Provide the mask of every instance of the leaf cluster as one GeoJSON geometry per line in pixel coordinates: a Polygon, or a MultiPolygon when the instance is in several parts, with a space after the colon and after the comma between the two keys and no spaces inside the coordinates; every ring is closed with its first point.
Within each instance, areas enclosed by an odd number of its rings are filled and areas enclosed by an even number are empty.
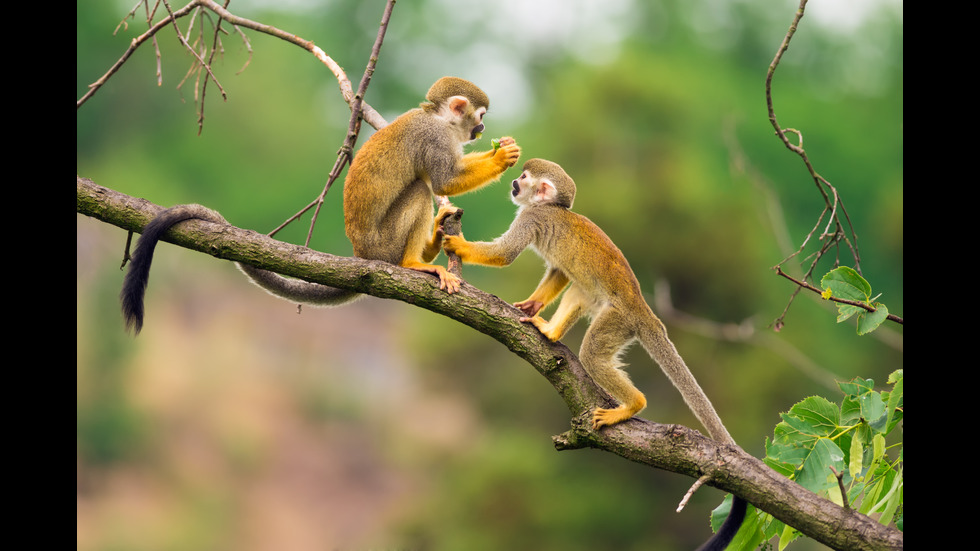
{"type": "Polygon", "coordinates": [[[874,310],[870,311],[858,305],[838,301],[838,324],[857,314],[857,334],[863,335],[875,330],[881,323],[887,319],[889,312],[885,305],[876,300],[880,295],[872,296],[871,284],[855,270],[847,266],[840,266],[829,272],[821,279],[822,294],[823,298],[828,299],[834,297],[862,304],[874,310]]]}
{"type": "MultiPolygon", "coordinates": [[[[903,530],[903,445],[901,441],[887,446],[886,438],[903,419],[903,370],[897,370],[889,376],[888,383],[892,385],[892,391],[874,391],[874,380],[858,378],[837,384],[845,396],[839,405],[819,396],[811,396],[795,404],[788,412],[781,414],[783,420],[775,428],[772,442],[767,438],[765,464],[808,489],[838,504],[871,516],[886,525],[894,521],[899,530],[903,530]],[[888,457],[890,448],[895,458],[888,457]]],[[[780,550],[800,536],[799,532],[750,505],[743,527],[730,546],[729,550],[750,550],[777,536],[780,550]]],[[[723,522],[730,508],[731,495],[712,513],[712,524],[717,527],[723,522]]]]}

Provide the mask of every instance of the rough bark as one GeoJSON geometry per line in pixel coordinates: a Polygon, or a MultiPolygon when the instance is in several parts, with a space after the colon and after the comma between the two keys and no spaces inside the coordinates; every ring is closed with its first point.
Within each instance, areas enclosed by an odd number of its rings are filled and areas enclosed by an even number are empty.
{"type": "MultiPolygon", "coordinates": [[[[556,448],[562,450],[590,447],[607,451],[639,463],[696,478],[708,474],[708,485],[739,495],[760,509],[818,541],[836,549],[861,550],[903,549],[903,534],[864,515],[839,506],[808,491],[765,466],[762,461],[733,446],[719,444],[696,431],[679,425],[659,424],[637,418],[597,432],[590,429],[590,412],[597,406],[611,407],[614,401],[588,377],[575,355],[564,345],[547,341],[533,326],[519,322],[521,312],[499,298],[466,284],[452,296],[439,289],[436,277],[378,261],[340,257],[277,241],[254,231],[196,220],[176,225],[163,240],[222,259],[241,262],[313,282],[350,289],[378,297],[396,299],[445,315],[496,339],[529,363],[553,385],[572,413],[571,430],[553,437],[556,448]]],[[[77,212],[138,233],[163,207],[103,187],[77,176],[77,212]]]]}

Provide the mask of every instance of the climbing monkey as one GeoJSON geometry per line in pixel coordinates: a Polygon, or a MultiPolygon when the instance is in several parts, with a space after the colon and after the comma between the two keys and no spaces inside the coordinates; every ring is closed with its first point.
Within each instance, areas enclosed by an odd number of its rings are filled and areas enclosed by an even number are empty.
{"type": "MultiPolygon", "coordinates": [[[[354,256],[382,261],[438,275],[440,288],[452,293],[459,289],[460,280],[444,268],[430,263],[440,251],[443,235],[439,224],[455,210],[445,206],[433,215],[433,195],[452,196],[474,190],[499,179],[500,175],[518,161],[521,151],[512,137],[501,138],[499,149],[463,154],[463,145],[479,138],[485,128],[483,120],[489,106],[488,96],[473,83],[457,77],[443,77],[434,83],[420,107],[408,111],[369,138],[354,157],[345,180],[343,199],[346,234],[352,243],[354,256]]],[[[143,302],[153,250],[158,240],[174,224],[193,218],[226,223],[219,213],[198,205],[180,205],[163,212],[148,225],[138,243],[125,279],[121,299],[127,327],[139,332],[143,321],[143,302]]],[[[275,273],[244,265],[239,266],[252,281],[272,294],[291,301],[320,306],[340,305],[361,297],[355,292],[284,277],[275,273]]]]}
{"type": "MultiPolygon", "coordinates": [[[[619,407],[595,409],[591,425],[597,429],[627,420],[646,406],[646,399],[621,368],[619,356],[629,344],[638,340],[660,366],[713,439],[726,444],[735,444],[710,402],[669,339],[664,325],[644,300],[638,282],[625,257],[604,232],[587,218],[570,210],[575,196],[575,183],[558,164],[541,159],[531,159],[524,164],[523,172],[512,184],[512,200],[520,207],[508,231],[492,242],[467,242],[463,236],[445,236],[443,246],[447,252],[455,252],[462,262],[492,266],[510,265],[526,247],[531,246],[546,262],[545,275],[530,297],[514,305],[528,315],[520,320],[533,324],[551,341],[559,341],[581,316],[588,315],[593,319],[582,342],[579,358],[591,377],[620,403],[619,407]],[[547,321],[537,314],[558,296],[568,286],[551,320],[547,321]]],[[[732,511],[723,528],[701,549],[723,549],[741,524],[746,503],[736,496],[732,511]]]]}

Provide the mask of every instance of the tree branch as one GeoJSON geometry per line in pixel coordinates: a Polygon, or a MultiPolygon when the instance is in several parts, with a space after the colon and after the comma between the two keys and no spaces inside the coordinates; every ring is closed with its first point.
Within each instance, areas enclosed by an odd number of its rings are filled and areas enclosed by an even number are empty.
{"type": "MultiPolygon", "coordinates": [[[[773,267],[777,274],[791,281],[801,288],[809,290],[818,294],[822,294],[823,290],[804,281],[798,280],[787,274],[778,265],[773,267]]],[[[878,310],[874,307],[863,302],[840,298],[831,296],[826,299],[828,300],[861,308],[869,312],[874,312],[878,310]]],[[[904,321],[902,317],[889,313],[887,319],[903,325],[904,321]]]]}
{"type": "MultiPolygon", "coordinates": [[[[233,14],[212,0],[191,0],[188,4],[170,14],[151,26],[149,30],[137,37],[133,38],[129,47],[122,56],[103,76],[89,86],[89,91],[76,101],[76,111],[102,87],[122,66],[139,47],[148,40],[154,38],[157,33],[177,19],[186,16],[199,7],[209,10],[238,28],[247,28],[273,36],[298,46],[308,51],[329,68],[336,78],[345,101],[350,105],[355,97],[352,86],[343,69],[329,56],[311,41],[299,37],[270,25],[259,23],[233,14]]],[[[376,128],[386,125],[386,121],[376,110],[365,102],[362,102],[361,114],[363,119],[376,128]]]]}
{"type": "MultiPolygon", "coordinates": [[[[852,510],[845,509],[802,488],[735,446],[721,444],[683,426],[659,424],[637,418],[597,432],[590,429],[590,413],[596,406],[611,407],[614,401],[589,378],[575,355],[564,345],[547,341],[533,326],[519,322],[522,312],[496,297],[467,284],[457,293],[450,295],[440,290],[433,276],[378,261],[340,257],[281,242],[254,231],[196,220],[176,225],[163,240],[222,259],[246,263],[308,281],[350,289],[383,298],[393,298],[450,317],[496,339],[533,366],[555,388],[573,415],[571,430],[553,438],[557,450],[588,447],[609,451],[635,462],[696,478],[708,475],[708,484],[735,494],[814,539],[836,549],[874,550],[903,548],[903,533],[852,510]]],[[[130,231],[140,231],[163,208],[142,199],[132,198],[77,176],[77,212],[130,231]]]]}

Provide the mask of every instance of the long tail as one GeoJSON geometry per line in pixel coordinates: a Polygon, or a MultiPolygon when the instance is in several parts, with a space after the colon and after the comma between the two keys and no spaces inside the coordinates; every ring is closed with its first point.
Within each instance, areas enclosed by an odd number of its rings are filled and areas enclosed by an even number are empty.
{"type": "Polygon", "coordinates": [[[200,205],[192,204],[188,205],[180,205],[164,210],[153,219],[144,229],[129,263],[129,267],[124,279],[123,287],[120,296],[127,331],[132,329],[136,335],[141,331],[144,315],[144,298],[155,248],[159,240],[173,225],[189,219],[201,219],[218,223],[226,223],[225,219],[218,213],[200,205]]]}
{"type": "Polygon", "coordinates": [[[363,294],[352,291],[285,277],[273,272],[257,268],[246,264],[238,263],[239,268],[251,281],[271,294],[289,301],[302,303],[314,306],[337,306],[351,302],[364,296],[363,294]]]}
{"type": "Polygon", "coordinates": [[[688,406],[708,432],[712,439],[728,444],[734,444],[733,440],[717,414],[713,406],[668,337],[665,327],[652,311],[647,310],[648,320],[640,325],[639,341],[661,368],[681,394],[688,406]]]}
{"type": "MultiPolygon", "coordinates": [[[[710,401],[705,394],[684,361],[667,335],[666,328],[651,310],[647,310],[649,320],[641,325],[639,340],[680,392],[688,406],[715,441],[735,445],[734,441],[723,424],[710,401]]],[[[732,506],[728,516],[720,529],[697,551],[723,551],[735,536],[744,520],[748,502],[734,494],[732,506]]]]}
{"type": "Polygon", "coordinates": [[[738,496],[733,495],[732,505],[728,516],[723,524],[713,537],[703,544],[697,551],[723,551],[732,540],[739,529],[744,519],[747,508],[747,502],[738,496]]]}
{"type": "MultiPolygon", "coordinates": [[[[126,328],[138,335],[142,328],[144,316],[144,298],[155,248],[162,236],[173,226],[186,220],[197,219],[223,224],[228,223],[219,213],[201,205],[189,204],[175,206],[161,212],[145,227],[132,256],[120,296],[126,328]]],[[[344,304],[363,296],[355,292],[283,277],[275,273],[239,263],[239,268],[257,285],[271,294],[295,302],[301,302],[317,306],[334,306],[344,304]]]]}

